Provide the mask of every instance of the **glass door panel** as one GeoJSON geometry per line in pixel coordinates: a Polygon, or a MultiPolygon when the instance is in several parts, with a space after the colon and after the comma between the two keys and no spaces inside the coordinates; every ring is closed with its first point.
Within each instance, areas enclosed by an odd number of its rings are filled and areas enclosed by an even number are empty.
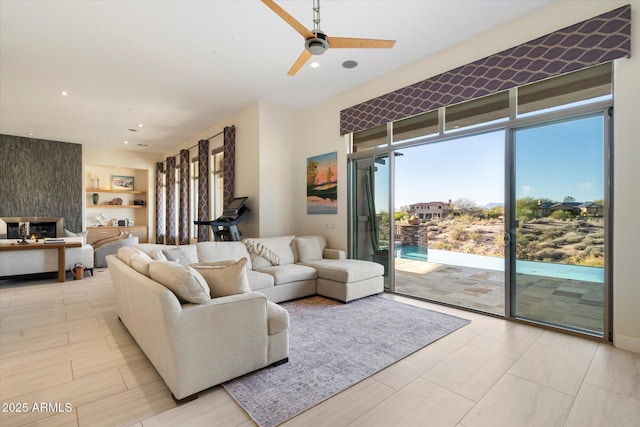
{"type": "Polygon", "coordinates": [[[605,213],[605,116],[601,113],[514,130],[513,137],[515,202],[511,249],[515,260],[512,270],[511,285],[511,316],[599,336],[604,335],[605,313],[605,242],[608,237],[605,213]]]}
{"type": "Polygon", "coordinates": [[[504,190],[505,132],[502,130],[416,146],[396,151],[394,169],[395,238],[394,261],[395,292],[466,308],[503,316],[505,312],[504,274],[504,190]]]}
{"type": "Polygon", "coordinates": [[[352,250],[353,258],[358,259],[378,262],[384,266],[385,289],[388,289],[390,219],[389,218],[389,168],[388,155],[385,154],[351,161],[351,175],[353,192],[352,209],[352,250]]]}

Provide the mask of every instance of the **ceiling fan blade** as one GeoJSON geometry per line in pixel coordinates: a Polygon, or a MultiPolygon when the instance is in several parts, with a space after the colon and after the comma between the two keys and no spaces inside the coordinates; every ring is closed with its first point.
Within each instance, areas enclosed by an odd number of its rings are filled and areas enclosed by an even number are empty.
{"type": "Polygon", "coordinates": [[[262,0],[263,3],[272,10],[293,28],[306,39],[315,37],[315,35],[303,25],[272,0],[262,0]]]}
{"type": "Polygon", "coordinates": [[[312,55],[309,51],[305,49],[296,61],[287,74],[291,76],[295,75],[299,70],[309,59],[312,55]]]}
{"type": "Polygon", "coordinates": [[[394,40],[381,40],[377,39],[355,38],[331,37],[326,37],[331,49],[332,48],[391,48],[395,45],[396,41],[394,40]]]}

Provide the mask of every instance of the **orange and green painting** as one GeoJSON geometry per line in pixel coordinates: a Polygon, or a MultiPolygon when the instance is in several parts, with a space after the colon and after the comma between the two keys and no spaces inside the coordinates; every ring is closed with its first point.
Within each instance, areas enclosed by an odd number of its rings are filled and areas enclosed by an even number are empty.
{"type": "Polygon", "coordinates": [[[337,214],[337,151],[329,153],[307,158],[307,214],[337,214]]]}

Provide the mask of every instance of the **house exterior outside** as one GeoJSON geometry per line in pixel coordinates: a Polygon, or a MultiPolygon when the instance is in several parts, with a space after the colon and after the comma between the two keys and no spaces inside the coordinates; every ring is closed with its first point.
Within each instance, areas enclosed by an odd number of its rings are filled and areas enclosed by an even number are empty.
{"type": "Polygon", "coordinates": [[[416,216],[421,219],[441,218],[446,216],[450,211],[449,207],[449,203],[437,201],[430,202],[423,202],[409,205],[409,216],[416,216]]]}
{"type": "Polygon", "coordinates": [[[590,202],[546,202],[539,204],[536,213],[539,218],[550,216],[554,211],[563,211],[571,214],[575,216],[602,217],[604,212],[604,207],[603,205],[590,202]]]}

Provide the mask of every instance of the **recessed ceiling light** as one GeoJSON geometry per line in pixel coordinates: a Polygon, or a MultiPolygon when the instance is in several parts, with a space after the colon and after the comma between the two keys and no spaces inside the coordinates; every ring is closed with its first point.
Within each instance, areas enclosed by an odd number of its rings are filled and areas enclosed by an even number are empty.
{"type": "Polygon", "coordinates": [[[142,128],[143,126],[142,122],[141,124],[140,122],[138,125],[139,128],[142,128]]]}
{"type": "Polygon", "coordinates": [[[125,139],[124,144],[128,144],[128,141],[126,140],[125,139]]]}
{"type": "Polygon", "coordinates": [[[26,135],[31,137],[35,135],[32,133],[26,133],[28,134],[26,135]]]}
{"type": "Polygon", "coordinates": [[[62,96],[67,96],[68,94],[68,92],[66,91],[62,91],[60,92],[62,96]]]}
{"type": "Polygon", "coordinates": [[[358,66],[358,64],[356,61],[352,60],[346,60],[348,61],[344,61],[342,64],[343,67],[349,69],[354,68],[358,66]]]}
{"type": "Polygon", "coordinates": [[[313,62],[308,65],[312,68],[317,68],[321,65],[319,63],[314,61],[315,62],[313,62]]]}

